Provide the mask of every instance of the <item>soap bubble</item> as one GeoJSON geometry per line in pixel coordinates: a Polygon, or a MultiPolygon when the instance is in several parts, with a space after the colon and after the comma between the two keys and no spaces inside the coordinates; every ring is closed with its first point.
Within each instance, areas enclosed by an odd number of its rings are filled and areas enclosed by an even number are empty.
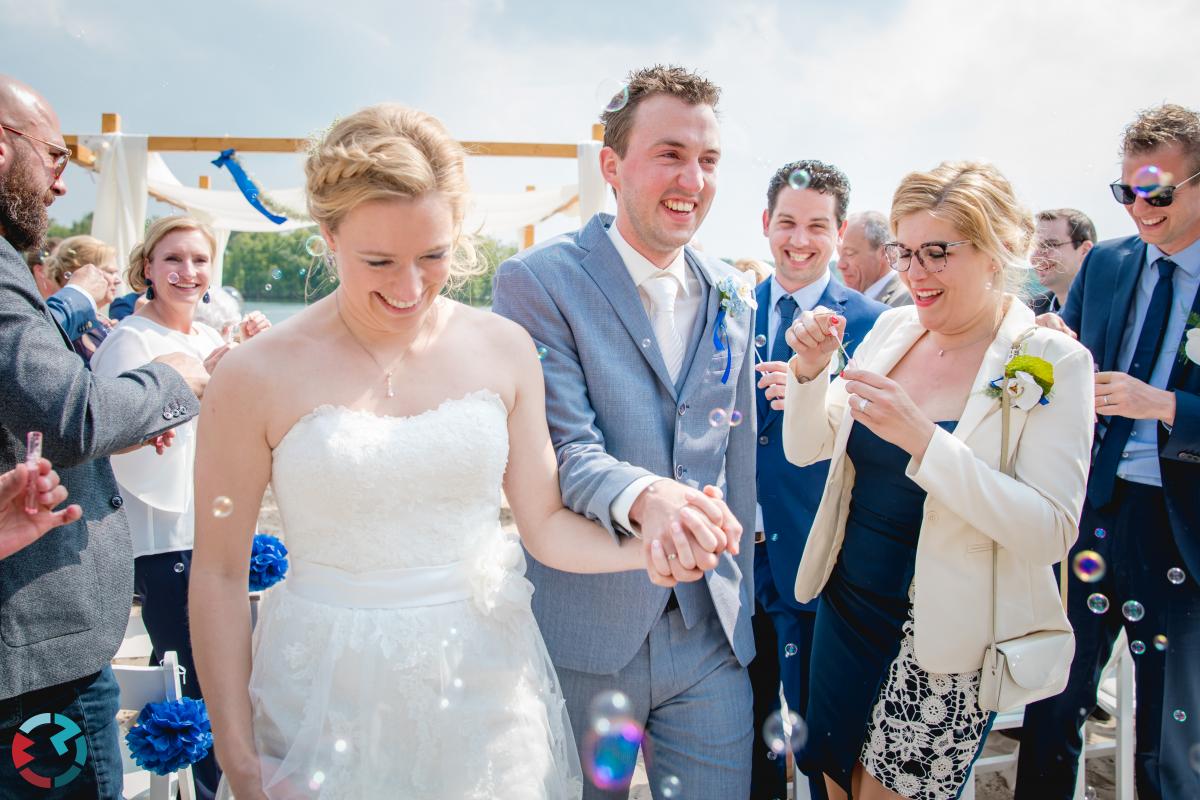
{"type": "Polygon", "coordinates": [[[643,349],[651,347],[651,340],[648,338],[644,338],[641,342],[641,346],[643,349]]]}
{"type": "Polygon", "coordinates": [[[1139,601],[1133,600],[1128,600],[1122,606],[1122,613],[1125,618],[1132,622],[1138,622],[1144,617],[1145,611],[1144,607],[1139,601]]]}
{"type": "Polygon", "coordinates": [[[762,334],[758,334],[754,339],[754,343],[756,347],[762,347],[766,345],[767,340],[766,336],[762,334]]]}
{"type": "Polygon", "coordinates": [[[781,756],[789,749],[793,752],[798,751],[804,744],[807,738],[807,726],[803,719],[797,714],[789,710],[785,714],[782,710],[773,712],[767,719],[763,726],[762,733],[764,741],[770,752],[781,756]]]}
{"type": "Polygon", "coordinates": [[[310,790],[314,791],[318,791],[326,779],[324,772],[317,770],[319,771],[314,772],[308,783],[310,790]]]}
{"type": "Polygon", "coordinates": [[[348,747],[348,743],[343,739],[337,739],[334,744],[334,750],[339,753],[344,753],[348,747]]]}
{"type": "Polygon", "coordinates": [[[1088,608],[1095,614],[1104,614],[1109,608],[1109,601],[1105,595],[1098,593],[1093,593],[1088,597],[1087,602],[1088,608]]]}
{"type": "Polygon", "coordinates": [[[599,83],[596,90],[596,100],[606,113],[615,113],[624,108],[629,103],[629,87],[622,81],[611,78],[606,78],[599,83]]]}
{"type": "Polygon", "coordinates": [[[1162,191],[1163,187],[1169,184],[1172,178],[1171,174],[1154,165],[1148,165],[1141,168],[1135,173],[1132,184],[1132,188],[1137,195],[1144,198],[1150,198],[1158,196],[1162,191]]]}
{"type": "Polygon", "coordinates": [[[630,719],[603,732],[594,727],[585,734],[582,755],[584,769],[592,783],[601,790],[618,790],[628,787],[636,766],[638,751],[643,738],[642,728],[630,719]]]}
{"type": "Polygon", "coordinates": [[[176,562],[173,566],[173,570],[176,574],[180,574],[184,573],[186,569],[185,565],[181,562],[176,562]]]}
{"type": "Polygon", "coordinates": [[[682,782],[677,776],[671,775],[666,775],[660,783],[660,796],[664,798],[682,798],[682,782]]]}
{"type": "Polygon", "coordinates": [[[1184,710],[1180,709],[1175,709],[1172,714],[1174,720],[1181,723],[1187,721],[1187,714],[1184,710]]]}
{"type": "Polygon", "coordinates": [[[788,177],[788,184],[790,188],[800,190],[808,188],[811,181],[810,173],[806,170],[802,169],[796,169],[791,172],[788,177]]]}
{"type": "Polygon", "coordinates": [[[299,277],[303,277],[307,274],[307,269],[301,267],[298,271],[298,275],[299,277]]]}
{"type": "Polygon", "coordinates": [[[719,427],[727,422],[728,418],[726,410],[722,408],[715,408],[710,413],[708,419],[711,426],[715,428],[719,427]]]}
{"type": "Polygon", "coordinates": [[[798,655],[798,647],[793,643],[789,643],[785,645],[784,652],[784,656],[789,658],[798,655]]]}
{"type": "Polygon", "coordinates": [[[282,270],[277,268],[272,270],[270,274],[274,280],[279,280],[283,278],[284,274],[282,270]]]}
{"type": "Polygon", "coordinates": [[[606,734],[609,730],[632,720],[632,705],[627,695],[617,690],[609,690],[598,693],[593,699],[589,707],[589,718],[592,728],[606,734]]]}
{"type": "Polygon", "coordinates": [[[268,292],[272,291],[273,287],[271,283],[268,283],[264,285],[264,291],[268,292]]]}
{"type": "Polygon", "coordinates": [[[743,421],[743,414],[738,410],[734,409],[729,414],[729,425],[732,427],[738,427],[743,421]]]}
{"type": "Polygon", "coordinates": [[[1097,792],[1095,788],[1091,786],[1087,786],[1084,793],[1084,800],[1097,800],[1097,792]]]}
{"type": "Polygon", "coordinates": [[[548,353],[548,349],[544,346],[539,345],[536,350],[538,359],[539,361],[543,361],[548,353]]]}
{"type": "Polygon", "coordinates": [[[1130,644],[1130,650],[1135,655],[1141,655],[1145,653],[1146,649],[1145,643],[1140,640],[1133,640],[1130,644]]]}
{"type": "Polygon", "coordinates": [[[1098,553],[1092,550],[1083,550],[1076,555],[1073,560],[1073,570],[1077,578],[1086,583],[1093,583],[1100,580],[1105,575],[1106,567],[1103,557],[1098,553]]]}
{"type": "Polygon", "coordinates": [[[212,513],[215,518],[226,518],[233,512],[233,502],[228,496],[219,496],[214,499],[212,506],[212,513]]]}
{"type": "Polygon", "coordinates": [[[1171,567],[1167,573],[1167,578],[1169,582],[1175,585],[1179,585],[1183,583],[1186,577],[1184,570],[1178,567],[1171,567]]]}
{"type": "Polygon", "coordinates": [[[1106,529],[1102,527],[1095,528],[1094,534],[1097,538],[1102,539],[1106,537],[1107,533],[1106,529]]]}
{"type": "Polygon", "coordinates": [[[1153,643],[1156,650],[1161,651],[1165,651],[1168,646],[1168,638],[1163,634],[1158,634],[1153,639],[1153,643]]]}
{"type": "Polygon", "coordinates": [[[315,257],[322,257],[328,253],[328,246],[324,238],[319,235],[312,235],[306,239],[304,247],[308,255],[315,257]]]}
{"type": "Polygon", "coordinates": [[[167,282],[172,285],[178,284],[180,280],[179,274],[175,272],[170,272],[167,276],[167,282]]]}

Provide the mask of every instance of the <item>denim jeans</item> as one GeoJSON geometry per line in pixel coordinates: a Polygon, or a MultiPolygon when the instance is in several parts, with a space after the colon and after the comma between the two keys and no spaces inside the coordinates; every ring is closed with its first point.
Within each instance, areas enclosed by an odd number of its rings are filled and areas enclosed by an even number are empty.
{"type": "Polygon", "coordinates": [[[60,800],[64,798],[119,800],[122,794],[123,774],[116,718],[119,700],[118,686],[110,668],[106,666],[102,671],[83,678],[33,691],[0,701],[0,798],[13,799],[60,800]],[[31,758],[18,769],[13,759],[14,738],[29,739],[34,743],[18,742],[18,763],[31,758]],[[20,732],[22,724],[40,714],[50,715],[48,719],[20,732]],[[62,742],[64,753],[58,753],[52,738],[61,733],[67,734],[62,742]],[[73,778],[69,774],[77,762],[80,768],[73,778]],[[67,718],[59,723],[58,716],[67,718]],[[61,785],[54,786],[56,777],[61,785]]]}

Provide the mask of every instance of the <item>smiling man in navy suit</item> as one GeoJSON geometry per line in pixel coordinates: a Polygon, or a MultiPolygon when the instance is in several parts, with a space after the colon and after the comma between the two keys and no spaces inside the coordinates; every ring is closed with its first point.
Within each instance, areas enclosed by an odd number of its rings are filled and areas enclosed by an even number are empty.
{"type": "MultiPolygon", "coordinates": [[[[753,617],[757,657],[750,667],[755,699],[756,731],[760,731],[768,716],[779,709],[780,680],[789,709],[804,716],[808,687],[808,665],[816,603],[800,604],[795,600],[793,586],[810,527],[822,495],[828,471],[828,461],[802,468],[789,464],[782,448],[782,411],[771,406],[764,377],[757,393],[758,448],[757,453],[758,520],[756,525],[755,568],[756,613],[753,617]]],[[[777,267],[773,276],[757,287],[756,347],[760,371],[784,375],[791,352],[783,337],[797,312],[823,306],[846,318],[846,350],[851,354],[887,306],[831,280],[830,266],[845,233],[850,187],[847,177],[837,167],[807,159],[782,166],[768,184],[763,226],[777,267]]],[[[770,759],[763,739],[756,743],[752,798],[786,797],[783,758],[770,759]]]]}
{"type": "Polygon", "coordinates": [[[1122,627],[1136,658],[1136,784],[1140,799],[1200,797],[1200,775],[1189,761],[1189,749],[1200,744],[1200,448],[1200,349],[1188,335],[1200,323],[1200,115],[1180,106],[1166,105],[1144,111],[1124,131],[1121,179],[1111,187],[1137,226],[1138,236],[1100,243],[1086,256],[1061,316],[1091,351],[1096,363],[1096,444],[1076,550],[1097,550],[1108,564],[1105,574],[1095,583],[1073,582],[1069,612],[1078,642],[1067,689],[1061,694],[1026,709],[1016,796],[1024,800],[1073,797],[1082,723],[1095,707],[1097,682],[1122,627]],[[1087,597],[1101,593],[1109,600],[1107,612],[1092,613],[1087,597]]]}

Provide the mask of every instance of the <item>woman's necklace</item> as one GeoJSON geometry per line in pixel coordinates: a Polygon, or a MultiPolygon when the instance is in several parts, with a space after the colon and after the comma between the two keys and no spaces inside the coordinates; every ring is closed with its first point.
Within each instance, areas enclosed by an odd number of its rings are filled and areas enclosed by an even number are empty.
{"type": "Polygon", "coordinates": [[[395,370],[407,357],[413,349],[427,327],[427,323],[436,322],[437,310],[436,297],[432,308],[422,323],[421,329],[397,359],[385,370],[383,365],[360,340],[345,320],[340,308],[340,294],[335,291],[335,304],[339,318],[354,341],[384,374],[385,392],[387,398],[394,398],[395,394],[392,383],[392,377],[395,370]]]}

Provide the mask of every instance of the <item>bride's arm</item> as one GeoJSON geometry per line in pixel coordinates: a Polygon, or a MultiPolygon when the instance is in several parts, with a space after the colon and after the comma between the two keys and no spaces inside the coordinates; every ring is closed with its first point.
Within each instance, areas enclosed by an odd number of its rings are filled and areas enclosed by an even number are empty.
{"type": "Polygon", "coordinates": [[[271,453],[266,436],[265,366],[255,354],[259,349],[245,347],[229,353],[207,388],[199,419],[195,473],[195,541],[190,582],[189,616],[195,661],[212,722],[217,757],[238,800],[263,797],[258,757],[254,747],[249,683],[251,672],[251,629],[248,591],[250,554],[262,497],[270,475],[271,453]],[[228,497],[233,509],[226,517],[214,515],[214,500],[228,497]]]}
{"type": "Polygon", "coordinates": [[[555,452],[547,426],[543,375],[533,342],[521,328],[505,325],[505,341],[500,343],[505,355],[505,366],[515,380],[515,394],[509,413],[510,452],[504,483],[505,491],[524,545],[539,562],[555,569],[578,573],[600,573],[647,569],[646,557],[641,542],[623,537],[619,543],[600,525],[563,507],[555,452]]]}

